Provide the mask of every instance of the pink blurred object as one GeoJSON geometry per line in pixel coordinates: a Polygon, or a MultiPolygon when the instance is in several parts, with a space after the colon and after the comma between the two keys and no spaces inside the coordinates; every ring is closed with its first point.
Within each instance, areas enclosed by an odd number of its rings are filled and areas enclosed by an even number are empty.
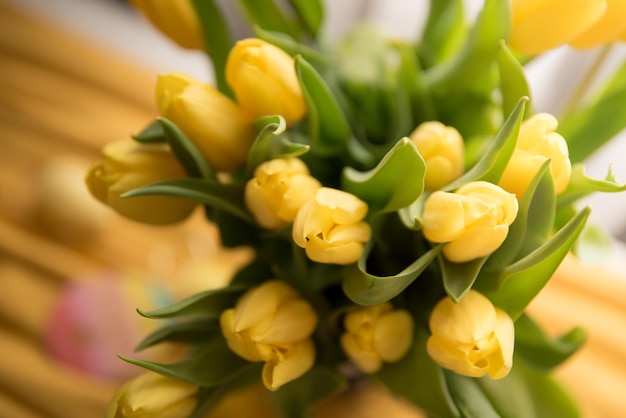
{"type": "Polygon", "coordinates": [[[64,363],[92,375],[114,381],[122,381],[139,374],[142,370],[119,359],[116,354],[158,361],[164,354],[162,349],[152,349],[145,352],[134,353],[134,347],[148,334],[163,322],[140,317],[135,309],[152,310],[170,304],[170,297],[164,287],[143,278],[119,274],[109,273],[88,278],[70,283],[62,292],[56,307],[51,313],[50,323],[45,336],[45,342],[52,356],[64,363]]]}

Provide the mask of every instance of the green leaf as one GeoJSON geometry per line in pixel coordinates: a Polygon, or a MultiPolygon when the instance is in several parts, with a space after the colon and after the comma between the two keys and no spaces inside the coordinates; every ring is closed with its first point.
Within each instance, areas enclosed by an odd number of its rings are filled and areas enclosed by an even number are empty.
{"type": "Polygon", "coordinates": [[[407,354],[398,362],[386,364],[381,369],[374,377],[380,381],[396,396],[406,399],[425,412],[429,416],[440,418],[461,418],[462,416],[452,400],[445,379],[443,370],[432,360],[426,350],[426,343],[430,333],[426,327],[417,324],[413,344],[407,354]]]}
{"type": "Polygon", "coordinates": [[[437,120],[437,110],[429,91],[427,90],[424,79],[423,71],[417,59],[413,46],[408,44],[395,43],[394,47],[399,52],[401,61],[398,69],[398,73],[397,77],[399,81],[395,89],[401,89],[408,97],[412,114],[412,129],[424,121],[437,120]]]}
{"type": "Polygon", "coordinates": [[[223,310],[234,307],[236,302],[246,289],[248,287],[239,285],[204,291],[193,295],[183,300],[168,307],[149,311],[137,310],[141,315],[148,318],[155,318],[162,319],[166,318],[195,317],[207,319],[217,319],[223,310]]]}
{"type": "Polygon", "coordinates": [[[307,418],[311,416],[311,409],[314,404],[333,395],[337,394],[348,386],[345,378],[335,370],[319,366],[314,367],[301,377],[284,385],[275,392],[271,393],[273,402],[276,406],[280,416],[292,418],[307,418]]]}
{"type": "Polygon", "coordinates": [[[444,287],[447,293],[454,302],[459,302],[472,287],[483,265],[487,259],[486,257],[480,258],[462,263],[452,263],[440,254],[438,258],[442,270],[444,287]]]}
{"type": "Polygon", "coordinates": [[[276,46],[292,56],[300,55],[309,62],[317,66],[325,66],[331,64],[332,61],[328,55],[298,41],[284,33],[265,30],[258,26],[254,26],[253,29],[256,36],[261,39],[276,46]]]}
{"type": "Polygon", "coordinates": [[[166,118],[158,117],[157,120],[161,127],[166,139],[175,155],[185,169],[189,176],[208,179],[214,179],[215,175],[213,170],[202,154],[196,146],[179,127],[166,118]]]}
{"type": "Polygon", "coordinates": [[[557,210],[560,210],[575,203],[582,198],[596,192],[613,193],[626,191],[626,185],[619,183],[616,179],[611,166],[610,165],[606,178],[601,180],[588,177],[585,173],[585,164],[579,163],[573,166],[569,183],[565,191],[558,196],[557,201],[557,210]]]}
{"type": "Polygon", "coordinates": [[[507,376],[498,380],[491,379],[488,375],[475,380],[482,391],[500,417],[505,418],[544,418],[535,414],[535,409],[532,398],[523,375],[517,371],[516,362],[514,361],[514,366],[507,376]]]}
{"type": "Polygon", "coordinates": [[[416,231],[420,230],[422,227],[422,222],[421,217],[423,212],[423,208],[425,203],[430,193],[426,192],[419,195],[421,196],[408,206],[398,210],[399,217],[406,228],[416,231]]]}
{"type": "Polygon", "coordinates": [[[224,338],[219,334],[207,335],[208,342],[197,346],[197,352],[179,362],[166,364],[130,358],[118,355],[122,360],[135,365],[172,378],[183,380],[201,387],[212,387],[226,383],[240,376],[251,368],[257,368],[258,364],[250,363],[233,353],[228,347],[224,338]]]}
{"type": "Polygon", "coordinates": [[[217,320],[203,320],[175,323],[164,326],[151,333],[140,342],[135,349],[136,352],[166,341],[182,342],[191,343],[204,340],[211,332],[219,329],[219,325],[217,320]]]}
{"type": "Polygon", "coordinates": [[[496,184],[498,183],[515,148],[520,127],[523,119],[524,111],[528,98],[522,98],[505,122],[503,126],[489,146],[481,159],[461,177],[447,185],[441,190],[448,191],[452,191],[470,182],[479,180],[486,181],[496,184]]]}
{"type": "Polygon", "coordinates": [[[582,230],[590,212],[589,207],[582,210],[551,238],[525,257],[503,270],[499,277],[503,285],[498,291],[485,293],[496,306],[503,309],[515,320],[523,313],[525,308],[540,291],[549,280],[571,247],[582,230]]]}
{"type": "Polygon", "coordinates": [[[547,159],[542,165],[528,187],[526,192],[519,203],[518,213],[515,220],[510,226],[506,239],[498,249],[490,255],[480,273],[476,288],[484,290],[496,290],[500,285],[499,275],[504,268],[526,255],[546,240],[552,231],[554,220],[554,205],[555,197],[552,179],[549,169],[550,163],[547,159]]]}
{"type": "Polygon", "coordinates": [[[432,89],[437,91],[438,95],[442,95],[464,86],[483,75],[491,66],[498,54],[500,40],[508,38],[511,21],[510,0],[485,0],[483,8],[474,26],[467,37],[462,49],[450,59],[432,67],[426,73],[428,83],[432,89]]]}
{"type": "Polygon", "coordinates": [[[220,10],[216,5],[214,0],[192,0],[193,5],[197,13],[202,29],[205,49],[212,62],[217,86],[219,91],[232,98],[232,93],[225,79],[225,68],[227,59],[233,44],[230,32],[226,22],[220,10]]]}
{"type": "Polygon", "coordinates": [[[582,346],[586,340],[587,335],[584,329],[580,327],[576,327],[560,337],[552,338],[545,334],[538,324],[525,314],[519,317],[515,323],[515,348],[516,354],[520,356],[533,367],[547,371],[558,366],[564,362],[582,346]]]}
{"type": "Polygon", "coordinates": [[[308,109],[309,134],[312,144],[320,151],[327,151],[337,153],[344,149],[351,136],[349,124],[343,112],[329,87],[317,71],[301,56],[296,58],[295,63],[296,71],[308,109]]]}
{"type": "Polygon", "coordinates": [[[257,123],[263,126],[252,146],[248,154],[246,170],[249,177],[258,166],[265,161],[277,158],[281,158],[296,157],[309,151],[310,147],[309,145],[291,142],[284,134],[286,129],[286,124],[284,118],[279,115],[264,118],[257,123]]]}
{"type": "Polygon", "coordinates": [[[366,202],[369,208],[369,216],[380,211],[386,212],[398,210],[409,205],[417,199],[423,191],[424,183],[425,163],[412,141],[406,137],[396,143],[375,168],[366,172],[360,172],[349,167],[344,168],[342,179],[342,189],[355,195],[366,202]]]}
{"type": "Polygon", "coordinates": [[[557,131],[568,141],[569,156],[572,163],[578,163],[583,161],[626,127],[626,79],[626,63],[624,63],[613,75],[607,83],[593,98],[583,105],[560,119],[560,125],[557,131]]]}
{"type": "Polygon", "coordinates": [[[132,190],[123,194],[122,197],[129,197],[147,195],[161,195],[184,198],[206,205],[224,210],[251,224],[255,223],[247,211],[243,199],[243,186],[236,184],[224,184],[214,180],[204,179],[187,178],[164,181],[155,183],[132,190]]]}
{"type": "MultiPolygon", "coordinates": [[[[500,89],[502,96],[502,109],[504,114],[508,114],[512,112],[519,101],[523,97],[531,97],[530,90],[523,67],[506,45],[504,41],[501,41],[497,60],[500,78],[500,89]]],[[[530,105],[527,106],[525,114],[531,113],[530,105]]]]}
{"type": "Polygon", "coordinates": [[[343,284],[344,293],[354,302],[361,305],[373,305],[383,303],[398,295],[416,279],[436,257],[442,249],[442,245],[435,246],[416,260],[410,265],[399,273],[392,276],[377,276],[367,272],[367,258],[373,247],[373,243],[371,240],[366,246],[363,254],[356,265],[347,267],[345,278],[343,284]]]}
{"type": "Polygon", "coordinates": [[[522,375],[525,380],[527,388],[532,398],[536,417],[557,417],[580,418],[581,414],[577,406],[571,397],[556,380],[548,374],[528,366],[522,361],[517,361],[515,367],[522,375]]]}
{"type": "Polygon", "coordinates": [[[462,418],[500,418],[493,405],[483,392],[476,379],[460,375],[445,369],[444,373],[447,385],[450,395],[461,414],[462,418]]]}
{"type": "Polygon", "coordinates": [[[324,6],[322,0],[289,0],[289,2],[300,18],[304,23],[308,31],[312,36],[316,36],[323,21],[324,15],[324,6]]]}
{"type": "Polygon", "coordinates": [[[132,136],[132,138],[138,142],[143,143],[161,143],[166,142],[165,132],[164,132],[162,127],[158,120],[155,120],[148,125],[138,134],[132,136]]]}
{"type": "Polygon", "coordinates": [[[287,34],[292,37],[297,38],[299,35],[297,28],[283,14],[281,10],[276,4],[274,0],[237,0],[237,3],[252,24],[260,27],[266,30],[287,34]]]}
{"type": "Polygon", "coordinates": [[[430,0],[429,14],[419,47],[421,54],[426,57],[427,62],[434,63],[440,62],[450,58],[455,54],[462,45],[466,35],[466,28],[464,8],[464,2],[461,0],[430,0]]]}

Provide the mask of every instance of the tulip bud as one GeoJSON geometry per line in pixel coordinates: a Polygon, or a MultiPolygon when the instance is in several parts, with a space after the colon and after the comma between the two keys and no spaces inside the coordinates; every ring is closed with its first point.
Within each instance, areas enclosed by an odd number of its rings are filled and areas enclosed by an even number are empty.
{"type": "Polygon", "coordinates": [[[463,173],[464,159],[464,144],[461,136],[455,128],[446,126],[440,122],[434,121],[422,123],[410,134],[410,138],[416,146],[420,154],[425,161],[426,165],[425,179],[424,180],[426,190],[437,190],[459,177],[463,173]]]}
{"type": "Polygon", "coordinates": [[[124,198],[120,197],[125,192],[160,181],[185,178],[186,174],[180,164],[167,147],[160,144],[140,144],[131,140],[123,140],[108,144],[103,149],[104,158],[93,165],[88,173],[85,181],[92,195],[125,217],[141,222],[153,224],[168,224],[178,222],[187,218],[196,206],[195,202],[180,198],[165,196],[143,196],[124,198]]]}
{"type": "Polygon", "coordinates": [[[622,0],[606,0],[607,6],[606,12],[591,26],[571,41],[570,43],[573,47],[583,49],[591,48],[620,39],[626,27],[626,1],[622,0]]]}
{"type": "Polygon", "coordinates": [[[196,406],[197,401],[195,397],[198,388],[194,385],[151,372],[142,375],[126,383],[117,391],[107,407],[105,418],[171,418],[188,416],[196,406]]]}
{"type": "Polygon", "coordinates": [[[427,350],[429,354],[438,364],[459,374],[472,377],[479,377],[489,374],[492,379],[500,379],[506,376],[512,367],[514,344],[514,325],[512,319],[502,310],[493,306],[489,300],[477,291],[470,290],[461,301],[455,303],[448,297],[443,298],[435,307],[430,317],[429,325],[432,334],[427,341],[427,350]]]}
{"type": "Polygon", "coordinates": [[[274,390],[306,373],[313,365],[315,357],[315,348],[310,338],[317,324],[317,316],[310,304],[299,296],[296,291],[284,282],[272,279],[245,293],[237,302],[234,308],[222,312],[220,319],[222,332],[231,350],[241,357],[252,362],[265,362],[262,373],[263,384],[270,390],[274,390]]]}
{"type": "Polygon", "coordinates": [[[281,228],[293,221],[302,205],[313,198],[322,184],[309,174],[309,170],[302,160],[295,158],[279,158],[264,163],[258,166],[254,173],[254,177],[247,182],[245,193],[246,205],[258,223],[263,227],[269,229],[276,229],[281,228]]]}
{"type": "Polygon", "coordinates": [[[426,201],[422,217],[424,235],[429,241],[439,243],[447,243],[443,249],[443,253],[449,261],[460,263],[488,255],[497,249],[503,242],[508,234],[509,226],[515,219],[518,209],[518,203],[515,196],[488,182],[479,181],[466,184],[453,193],[438,191],[431,194],[426,201]]]}
{"type": "Polygon", "coordinates": [[[341,345],[344,351],[350,359],[362,371],[366,373],[373,373],[379,370],[383,362],[397,362],[406,354],[410,347],[413,339],[413,319],[406,310],[394,310],[390,302],[378,305],[365,307],[352,310],[345,315],[344,322],[345,332],[341,337],[341,345]]]}
{"type": "Polygon", "coordinates": [[[226,79],[233,91],[237,100],[248,120],[255,120],[266,115],[281,115],[288,125],[297,122],[305,115],[306,108],[299,82],[296,75],[294,60],[287,53],[275,46],[254,37],[236,42],[228,57],[226,65],[226,79]]]}
{"type": "Polygon", "coordinates": [[[555,191],[558,195],[567,188],[571,174],[571,165],[567,143],[561,135],[555,132],[558,125],[556,118],[550,114],[543,113],[535,115],[524,122],[521,126],[515,150],[500,180],[499,185],[506,190],[515,194],[519,199],[523,196],[532,180],[545,160],[550,159],[550,172],[554,182],[555,191]]]}
{"type": "Polygon", "coordinates": [[[194,7],[191,0],[130,0],[131,4],[142,12],[151,22],[155,27],[182,47],[190,49],[203,49],[203,39],[201,26],[194,7]]]}
{"type": "Polygon", "coordinates": [[[536,55],[571,41],[593,25],[596,21],[602,17],[606,9],[606,0],[512,0],[512,7],[513,17],[511,34],[509,40],[510,45],[516,50],[527,55],[536,55]]]}
{"type": "Polygon", "coordinates": [[[323,263],[349,264],[357,261],[363,252],[364,246],[371,236],[371,227],[363,221],[368,209],[367,204],[351,194],[340,190],[322,187],[317,192],[314,198],[302,206],[295,218],[292,233],[293,240],[299,246],[306,249],[306,254],[311,260],[323,263]]]}
{"type": "Polygon", "coordinates": [[[246,160],[248,151],[254,139],[252,128],[250,124],[246,122],[238,106],[231,100],[208,84],[202,83],[189,76],[179,73],[159,74],[156,90],[158,107],[162,115],[176,124],[193,142],[213,168],[219,171],[235,169],[246,160]]]}

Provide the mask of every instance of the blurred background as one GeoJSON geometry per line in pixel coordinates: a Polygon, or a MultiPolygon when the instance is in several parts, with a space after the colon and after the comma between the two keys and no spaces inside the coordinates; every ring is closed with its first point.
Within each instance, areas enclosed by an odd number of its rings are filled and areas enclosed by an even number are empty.
{"type": "MultiPolygon", "coordinates": [[[[86,418],[101,416],[103,407],[117,385],[138,371],[116,358],[114,353],[131,354],[134,346],[153,326],[136,315],[135,308],[148,309],[200,290],[224,284],[236,267],[250,258],[249,249],[223,250],[216,243],[216,232],[198,216],[179,226],[154,228],[130,222],[110,212],[88,195],[82,180],[90,163],[98,158],[102,145],[138,132],[157,115],[153,95],[156,73],[180,71],[209,82],[213,80],[211,66],[201,52],[180,49],[122,0],[0,0],[0,353],[0,417],[13,418],[27,417],[86,418]]],[[[553,300],[538,307],[539,312],[549,312],[559,326],[597,321],[611,323],[597,341],[615,357],[597,356],[597,348],[584,367],[564,372],[565,378],[580,380],[590,369],[615,370],[589,402],[603,402],[608,418],[625,405],[617,391],[626,387],[624,339],[611,334],[626,326],[623,303],[626,287],[620,285],[598,296],[586,318],[572,318],[576,297],[594,292],[583,286],[574,295],[557,288],[549,296],[563,299],[563,309],[553,300]],[[606,359],[623,359],[620,368],[606,359]]],[[[359,21],[371,20],[395,37],[414,40],[421,32],[427,12],[427,0],[326,0],[325,38],[337,39],[359,21]]],[[[532,62],[527,69],[537,110],[559,114],[601,51],[576,51],[564,46],[532,62]]],[[[615,195],[596,195],[584,202],[593,206],[592,220],[612,241],[611,250],[598,257],[592,251],[587,263],[600,263],[614,282],[626,283],[626,215],[626,193],[615,195]]],[[[588,174],[603,179],[611,162],[618,180],[626,181],[626,136],[624,132],[588,160],[588,174]]],[[[615,46],[591,85],[596,86],[626,58],[626,46],[615,46]]],[[[252,33],[238,14],[233,0],[217,1],[240,38],[252,33]]],[[[146,354],[154,359],[176,356],[176,346],[146,354]]],[[[483,1],[467,0],[469,14],[476,15],[483,1]]],[[[580,395],[589,389],[583,385],[576,390],[580,395]]],[[[580,270],[593,275],[598,270],[580,270]]]]}

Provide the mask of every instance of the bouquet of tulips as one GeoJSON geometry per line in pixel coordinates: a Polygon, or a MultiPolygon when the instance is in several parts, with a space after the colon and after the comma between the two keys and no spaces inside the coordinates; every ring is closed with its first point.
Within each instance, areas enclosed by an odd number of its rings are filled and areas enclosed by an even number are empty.
{"type": "Polygon", "coordinates": [[[358,25],[340,41],[328,42],[320,33],[325,8],[320,0],[288,0],[288,10],[269,0],[239,0],[237,4],[257,37],[234,41],[222,10],[212,0],[133,1],[164,32],[184,47],[204,48],[215,69],[216,87],[179,73],[159,74],[155,89],[160,116],[131,139],[107,145],[86,178],[93,195],[124,216],[144,223],[167,224],[185,220],[198,206],[218,228],[223,246],[250,246],[256,258],[237,272],[228,286],[198,293],[173,305],[139,314],[163,321],[163,326],[139,343],[138,350],[169,341],[188,346],[186,358],[168,364],[123,358],[150,371],[122,387],[111,402],[106,417],[204,417],[225,394],[261,381],[281,417],[308,417],[312,406],[362,379],[373,379],[433,417],[578,417],[576,406],[549,374],[583,344],[586,335],[579,327],[558,338],[549,337],[524,310],[550,278],[583,231],[590,209],[576,207],[577,200],[594,192],[618,192],[626,189],[609,172],[604,180],[587,177],[582,161],[625,126],[626,66],[619,68],[602,90],[561,117],[534,112],[524,66],[542,52],[566,43],[582,48],[608,44],[626,35],[623,1],[587,1],[585,7],[569,7],[559,1],[487,0],[476,20],[468,25],[461,0],[433,0],[421,39],[409,42],[390,39],[370,24],[358,25]]]}

